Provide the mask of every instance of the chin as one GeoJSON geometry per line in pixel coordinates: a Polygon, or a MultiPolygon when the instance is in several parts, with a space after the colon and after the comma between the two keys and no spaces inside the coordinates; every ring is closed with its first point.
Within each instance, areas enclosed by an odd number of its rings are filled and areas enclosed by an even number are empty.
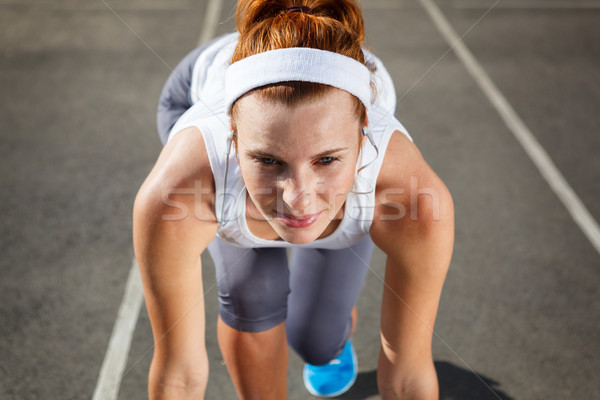
{"type": "Polygon", "coordinates": [[[284,239],[286,242],[299,245],[312,243],[316,238],[317,237],[308,239],[304,238],[297,238],[293,237],[295,238],[284,239]]]}
{"type": "Polygon", "coordinates": [[[322,231],[311,229],[306,228],[302,229],[295,229],[285,228],[287,229],[282,229],[278,232],[281,238],[285,241],[294,244],[307,244],[312,242],[319,238],[322,233],[322,231]]]}

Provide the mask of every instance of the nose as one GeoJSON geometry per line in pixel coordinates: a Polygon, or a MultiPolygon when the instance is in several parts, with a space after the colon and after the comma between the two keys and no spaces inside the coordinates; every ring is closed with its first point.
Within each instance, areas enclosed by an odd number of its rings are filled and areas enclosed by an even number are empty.
{"type": "Polygon", "coordinates": [[[311,178],[305,174],[299,174],[297,173],[284,179],[282,187],[282,199],[286,208],[295,214],[308,214],[311,212],[308,209],[312,202],[313,192],[311,182],[311,178]]]}

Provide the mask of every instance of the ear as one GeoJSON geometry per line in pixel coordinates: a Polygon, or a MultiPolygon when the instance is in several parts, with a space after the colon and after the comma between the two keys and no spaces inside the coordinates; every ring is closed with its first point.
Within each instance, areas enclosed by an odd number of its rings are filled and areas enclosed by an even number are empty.
{"type": "Polygon", "coordinates": [[[230,130],[228,133],[228,140],[233,141],[236,147],[237,147],[237,141],[235,136],[236,130],[234,122],[233,123],[233,119],[230,124],[230,130]]]}
{"type": "Polygon", "coordinates": [[[366,115],[361,127],[361,145],[364,145],[365,140],[367,140],[366,134],[365,133],[368,128],[369,125],[368,124],[369,122],[368,115],[366,115]]]}

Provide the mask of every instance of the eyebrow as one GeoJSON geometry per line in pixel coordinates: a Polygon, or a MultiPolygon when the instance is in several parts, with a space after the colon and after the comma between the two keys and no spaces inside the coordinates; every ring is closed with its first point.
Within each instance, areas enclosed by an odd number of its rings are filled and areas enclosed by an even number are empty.
{"type": "MultiPolygon", "coordinates": [[[[282,159],[274,154],[268,152],[261,149],[250,149],[245,152],[250,156],[261,157],[265,158],[282,159]]],[[[348,147],[342,147],[340,148],[330,149],[317,154],[310,157],[311,159],[323,157],[343,151],[348,150],[348,147]]]]}

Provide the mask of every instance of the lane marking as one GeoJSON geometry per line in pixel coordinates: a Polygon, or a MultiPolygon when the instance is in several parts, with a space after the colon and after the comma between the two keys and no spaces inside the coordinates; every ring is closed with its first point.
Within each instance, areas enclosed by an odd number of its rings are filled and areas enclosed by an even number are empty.
{"type": "Polygon", "coordinates": [[[92,400],[117,400],[121,379],[121,374],[125,367],[130,347],[131,341],[137,321],[143,298],[143,289],[136,260],[134,259],[131,265],[123,299],[121,303],[99,376],[92,400]]]}
{"type": "Polygon", "coordinates": [[[433,0],[419,0],[442,35],[464,65],[469,73],[495,108],[508,127],[552,189],[567,209],[571,216],[597,251],[600,254],[600,228],[597,222],[587,209],[543,148],[482,67],[459,37],[433,0]]]}
{"type": "Polygon", "coordinates": [[[209,0],[207,8],[201,33],[198,40],[198,46],[202,45],[206,43],[213,38],[216,32],[217,27],[222,8],[222,1],[218,0],[209,0]]]}
{"type": "MultiPolygon", "coordinates": [[[[124,377],[123,373],[129,353],[131,343],[143,299],[143,288],[136,259],[134,256],[125,289],[125,293],[121,303],[102,366],[100,370],[99,377],[91,400],[117,400],[121,382],[124,377]]],[[[216,33],[217,23],[222,7],[221,0],[209,0],[204,20],[203,29],[199,39],[200,44],[204,43],[211,39],[216,33]]],[[[129,28],[138,38],[143,43],[162,61],[158,55],[121,19],[115,11],[105,4],[117,18],[129,28]]]]}

